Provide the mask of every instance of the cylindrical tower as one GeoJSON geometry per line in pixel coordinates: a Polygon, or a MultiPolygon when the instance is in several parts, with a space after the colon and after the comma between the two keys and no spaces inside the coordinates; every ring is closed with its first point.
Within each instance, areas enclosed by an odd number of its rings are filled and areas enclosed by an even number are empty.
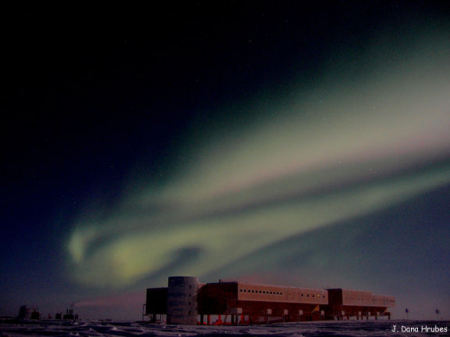
{"type": "Polygon", "coordinates": [[[167,324],[182,324],[195,325],[197,322],[197,317],[198,313],[197,308],[197,294],[199,286],[198,278],[194,277],[176,276],[172,277],[169,277],[167,304],[167,324]]]}

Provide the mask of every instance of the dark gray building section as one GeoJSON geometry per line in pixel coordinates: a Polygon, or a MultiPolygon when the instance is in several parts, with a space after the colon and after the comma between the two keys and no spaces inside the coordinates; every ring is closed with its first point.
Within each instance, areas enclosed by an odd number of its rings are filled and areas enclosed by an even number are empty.
{"type": "Polygon", "coordinates": [[[197,317],[198,313],[197,306],[197,295],[199,287],[199,282],[197,277],[186,277],[176,276],[174,277],[169,277],[167,300],[167,324],[184,324],[193,325],[197,324],[197,317]]]}

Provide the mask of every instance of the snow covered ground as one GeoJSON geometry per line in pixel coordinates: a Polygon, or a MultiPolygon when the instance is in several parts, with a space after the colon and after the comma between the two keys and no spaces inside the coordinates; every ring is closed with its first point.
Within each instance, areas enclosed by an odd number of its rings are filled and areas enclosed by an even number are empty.
{"type": "Polygon", "coordinates": [[[290,323],[250,326],[186,326],[160,325],[137,322],[113,322],[91,321],[66,322],[62,321],[27,321],[22,323],[0,322],[0,336],[93,336],[229,336],[244,336],[248,335],[261,336],[303,336],[307,337],[340,336],[358,337],[363,336],[447,336],[449,332],[421,332],[423,326],[431,328],[449,329],[450,321],[347,321],[290,323]],[[395,324],[397,332],[391,332],[395,324]],[[417,328],[420,332],[413,332],[417,328]]]}

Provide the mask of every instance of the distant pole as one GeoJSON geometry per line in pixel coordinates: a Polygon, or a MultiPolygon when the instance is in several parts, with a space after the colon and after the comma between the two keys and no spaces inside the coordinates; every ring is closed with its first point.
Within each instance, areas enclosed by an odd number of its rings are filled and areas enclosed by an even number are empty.
{"type": "Polygon", "coordinates": [[[143,321],[145,320],[146,308],[146,303],[144,303],[142,307],[142,313],[141,320],[143,321]]]}
{"type": "Polygon", "coordinates": [[[437,318],[438,321],[439,319],[439,317],[440,311],[441,310],[437,309],[435,311],[437,318]]]}
{"type": "Polygon", "coordinates": [[[409,310],[410,309],[406,308],[405,307],[406,319],[408,319],[409,310]]]}

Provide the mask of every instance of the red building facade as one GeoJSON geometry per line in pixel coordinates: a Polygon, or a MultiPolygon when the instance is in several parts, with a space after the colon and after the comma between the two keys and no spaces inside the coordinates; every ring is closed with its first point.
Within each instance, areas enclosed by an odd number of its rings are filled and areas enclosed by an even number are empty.
{"type": "Polygon", "coordinates": [[[146,314],[154,321],[158,315],[166,315],[167,323],[180,324],[253,324],[261,323],[343,319],[364,319],[384,317],[390,318],[389,308],[395,304],[395,299],[391,296],[374,295],[370,292],[340,289],[313,289],[273,285],[258,284],[234,281],[201,284],[195,277],[169,277],[169,288],[151,288],[147,290],[146,314]],[[171,291],[171,286],[176,287],[177,291],[171,291]]]}

